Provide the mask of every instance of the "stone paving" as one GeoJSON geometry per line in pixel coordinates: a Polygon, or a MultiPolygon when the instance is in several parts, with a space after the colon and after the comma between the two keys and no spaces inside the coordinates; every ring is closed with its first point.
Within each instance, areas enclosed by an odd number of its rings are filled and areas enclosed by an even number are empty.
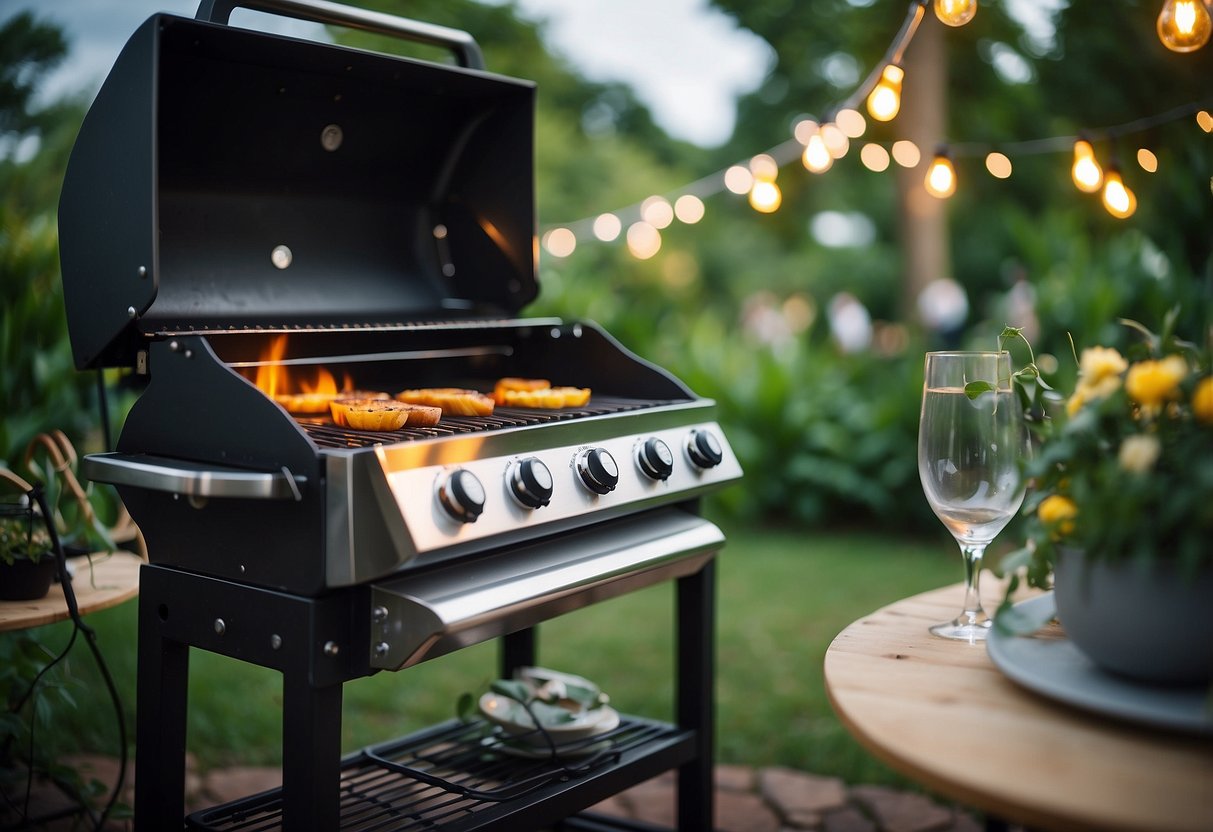
{"type": "MultiPolygon", "coordinates": [[[[840,780],[780,767],[760,768],[723,764],[716,767],[715,807],[717,832],[789,832],[809,829],[818,832],[981,832],[981,821],[969,811],[940,803],[920,794],[872,785],[847,785],[840,780]]],[[[204,808],[279,786],[281,782],[279,768],[235,767],[199,773],[188,757],[186,784],[188,811],[204,808]]],[[[674,772],[668,772],[597,804],[593,810],[602,814],[642,821],[669,828],[675,820],[676,790],[674,772]]],[[[85,776],[112,785],[118,772],[117,760],[101,756],[81,756],[70,761],[85,776]]],[[[124,802],[133,803],[133,766],[126,779],[124,802]]],[[[66,822],[42,827],[50,832],[75,828],[66,822]]],[[[106,829],[126,830],[130,822],[112,822],[106,829]]]]}

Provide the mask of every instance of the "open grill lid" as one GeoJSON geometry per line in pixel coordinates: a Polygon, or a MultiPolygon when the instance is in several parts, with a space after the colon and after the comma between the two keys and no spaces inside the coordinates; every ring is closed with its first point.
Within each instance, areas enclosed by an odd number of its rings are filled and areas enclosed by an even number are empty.
{"type": "MultiPolygon", "coordinates": [[[[133,366],[149,335],[162,332],[269,327],[341,327],[514,314],[537,295],[533,169],[534,84],[487,73],[265,34],[223,25],[232,0],[207,0],[198,14],[209,21],[154,14],[130,37],[87,115],[69,161],[59,207],[60,251],[69,329],[77,367],[133,366]]],[[[467,34],[316,0],[246,0],[236,5],[364,28],[452,48],[464,63],[476,64],[480,52],[467,34]]]]}

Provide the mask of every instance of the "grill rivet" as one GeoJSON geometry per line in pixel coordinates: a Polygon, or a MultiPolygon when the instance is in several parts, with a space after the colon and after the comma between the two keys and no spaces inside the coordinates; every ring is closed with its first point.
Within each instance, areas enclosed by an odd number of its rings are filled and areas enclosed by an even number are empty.
{"type": "Polygon", "coordinates": [[[226,630],[226,625],[223,619],[217,618],[214,622],[213,626],[215,633],[221,636],[225,634],[226,630]]]}
{"type": "Polygon", "coordinates": [[[180,350],[180,345],[178,341],[174,340],[169,343],[169,349],[174,352],[180,350]]]}
{"type": "Polygon", "coordinates": [[[278,634],[272,634],[270,640],[270,645],[273,650],[277,650],[281,648],[282,644],[282,637],[278,634]]]}
{"type": "Polygon", "coordinates": [[[291,264],[293,260],[293,254],[290,248],[285,245],[278,245],[273,248],[271,252],[271,261],[274,266],[280,270],[288,268],[291,264]]]}
{"type": "Polygon", "coordinates": [[[127,312],[128,318],[132,319],[136,317],[137,311],[135,307],[129,306],[127,312]]]}
{"type": "Polygon", "coordinates": [[[147,267],[143,266],[137,268],[137,273],[140,278],[146,278],[148,273],[147,267]]]}
{"type": "Polygon", "coordinates": [[[343,130],[338,124],[329,124],[322,129],[321,140],[322,147],[327,151],[332,152],[340,148],[343,141],[343,130]]]}
{"type": "Polygon", "coordinates": [[[389,651],[389,645],[385,642],[380,642],[375,646],[374,651],[376,657],[381,658],[385,657],[389,651]]]}
{"type": "Polygon", "coordinates": [[[372,612],[373,621],[378,622],[384,621],[388,616],[388,611],[386,607],[382,606],[376,606],[372,612]]]}
{"type": "Polygon", "coordinates": [[[325,643],[323,649],[324,654],[328,656],[337,656],[340,650],[339,645],[335,642],[330,640],[325,643]]]}
{"type": "Polygon", "coordinates": [[[188,359],[192,358],[193,354],[192,349],[186,349],[183,353],[184,357],[188,359]]]}

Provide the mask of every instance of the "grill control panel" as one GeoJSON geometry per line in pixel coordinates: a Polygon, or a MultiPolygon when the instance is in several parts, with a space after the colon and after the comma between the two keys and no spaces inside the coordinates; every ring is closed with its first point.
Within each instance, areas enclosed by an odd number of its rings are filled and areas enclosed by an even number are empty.
{"type": "Polygon", "coordinates": [[[717,424],[707,423],[597,439],[583,444],[525,448],[514,453],[482,456],[392,469],[393,456],[380,456],[386,479],[416,551],[422,553],[529,529],[542,534],[545,526],[564,526],[615,516],[659,504],[677,502],[742,476],[740,467],[717,424]]]}

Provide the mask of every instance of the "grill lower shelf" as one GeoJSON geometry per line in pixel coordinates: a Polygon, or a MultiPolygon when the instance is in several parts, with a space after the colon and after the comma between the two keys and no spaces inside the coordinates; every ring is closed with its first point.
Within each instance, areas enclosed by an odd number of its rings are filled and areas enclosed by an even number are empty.
{"type": "MultiPolygon", "coordinates": [[[[556,822],[612,794],[695,758],[697,744],[696,733],[663,723],[625,715],[616,729],[570,746],[562,761],[554,761],[520,742],[490,730],[484,721],[444,723],[403,738],[370,747],[343,759],[340,786],[340,829],[367,832],[401,832],[408,830],[534,829],[556,822]]],[[[284,813],[280,788],[197,812],[187,818],[188,830],[263,832],[280,829],[284,813]]]]}

